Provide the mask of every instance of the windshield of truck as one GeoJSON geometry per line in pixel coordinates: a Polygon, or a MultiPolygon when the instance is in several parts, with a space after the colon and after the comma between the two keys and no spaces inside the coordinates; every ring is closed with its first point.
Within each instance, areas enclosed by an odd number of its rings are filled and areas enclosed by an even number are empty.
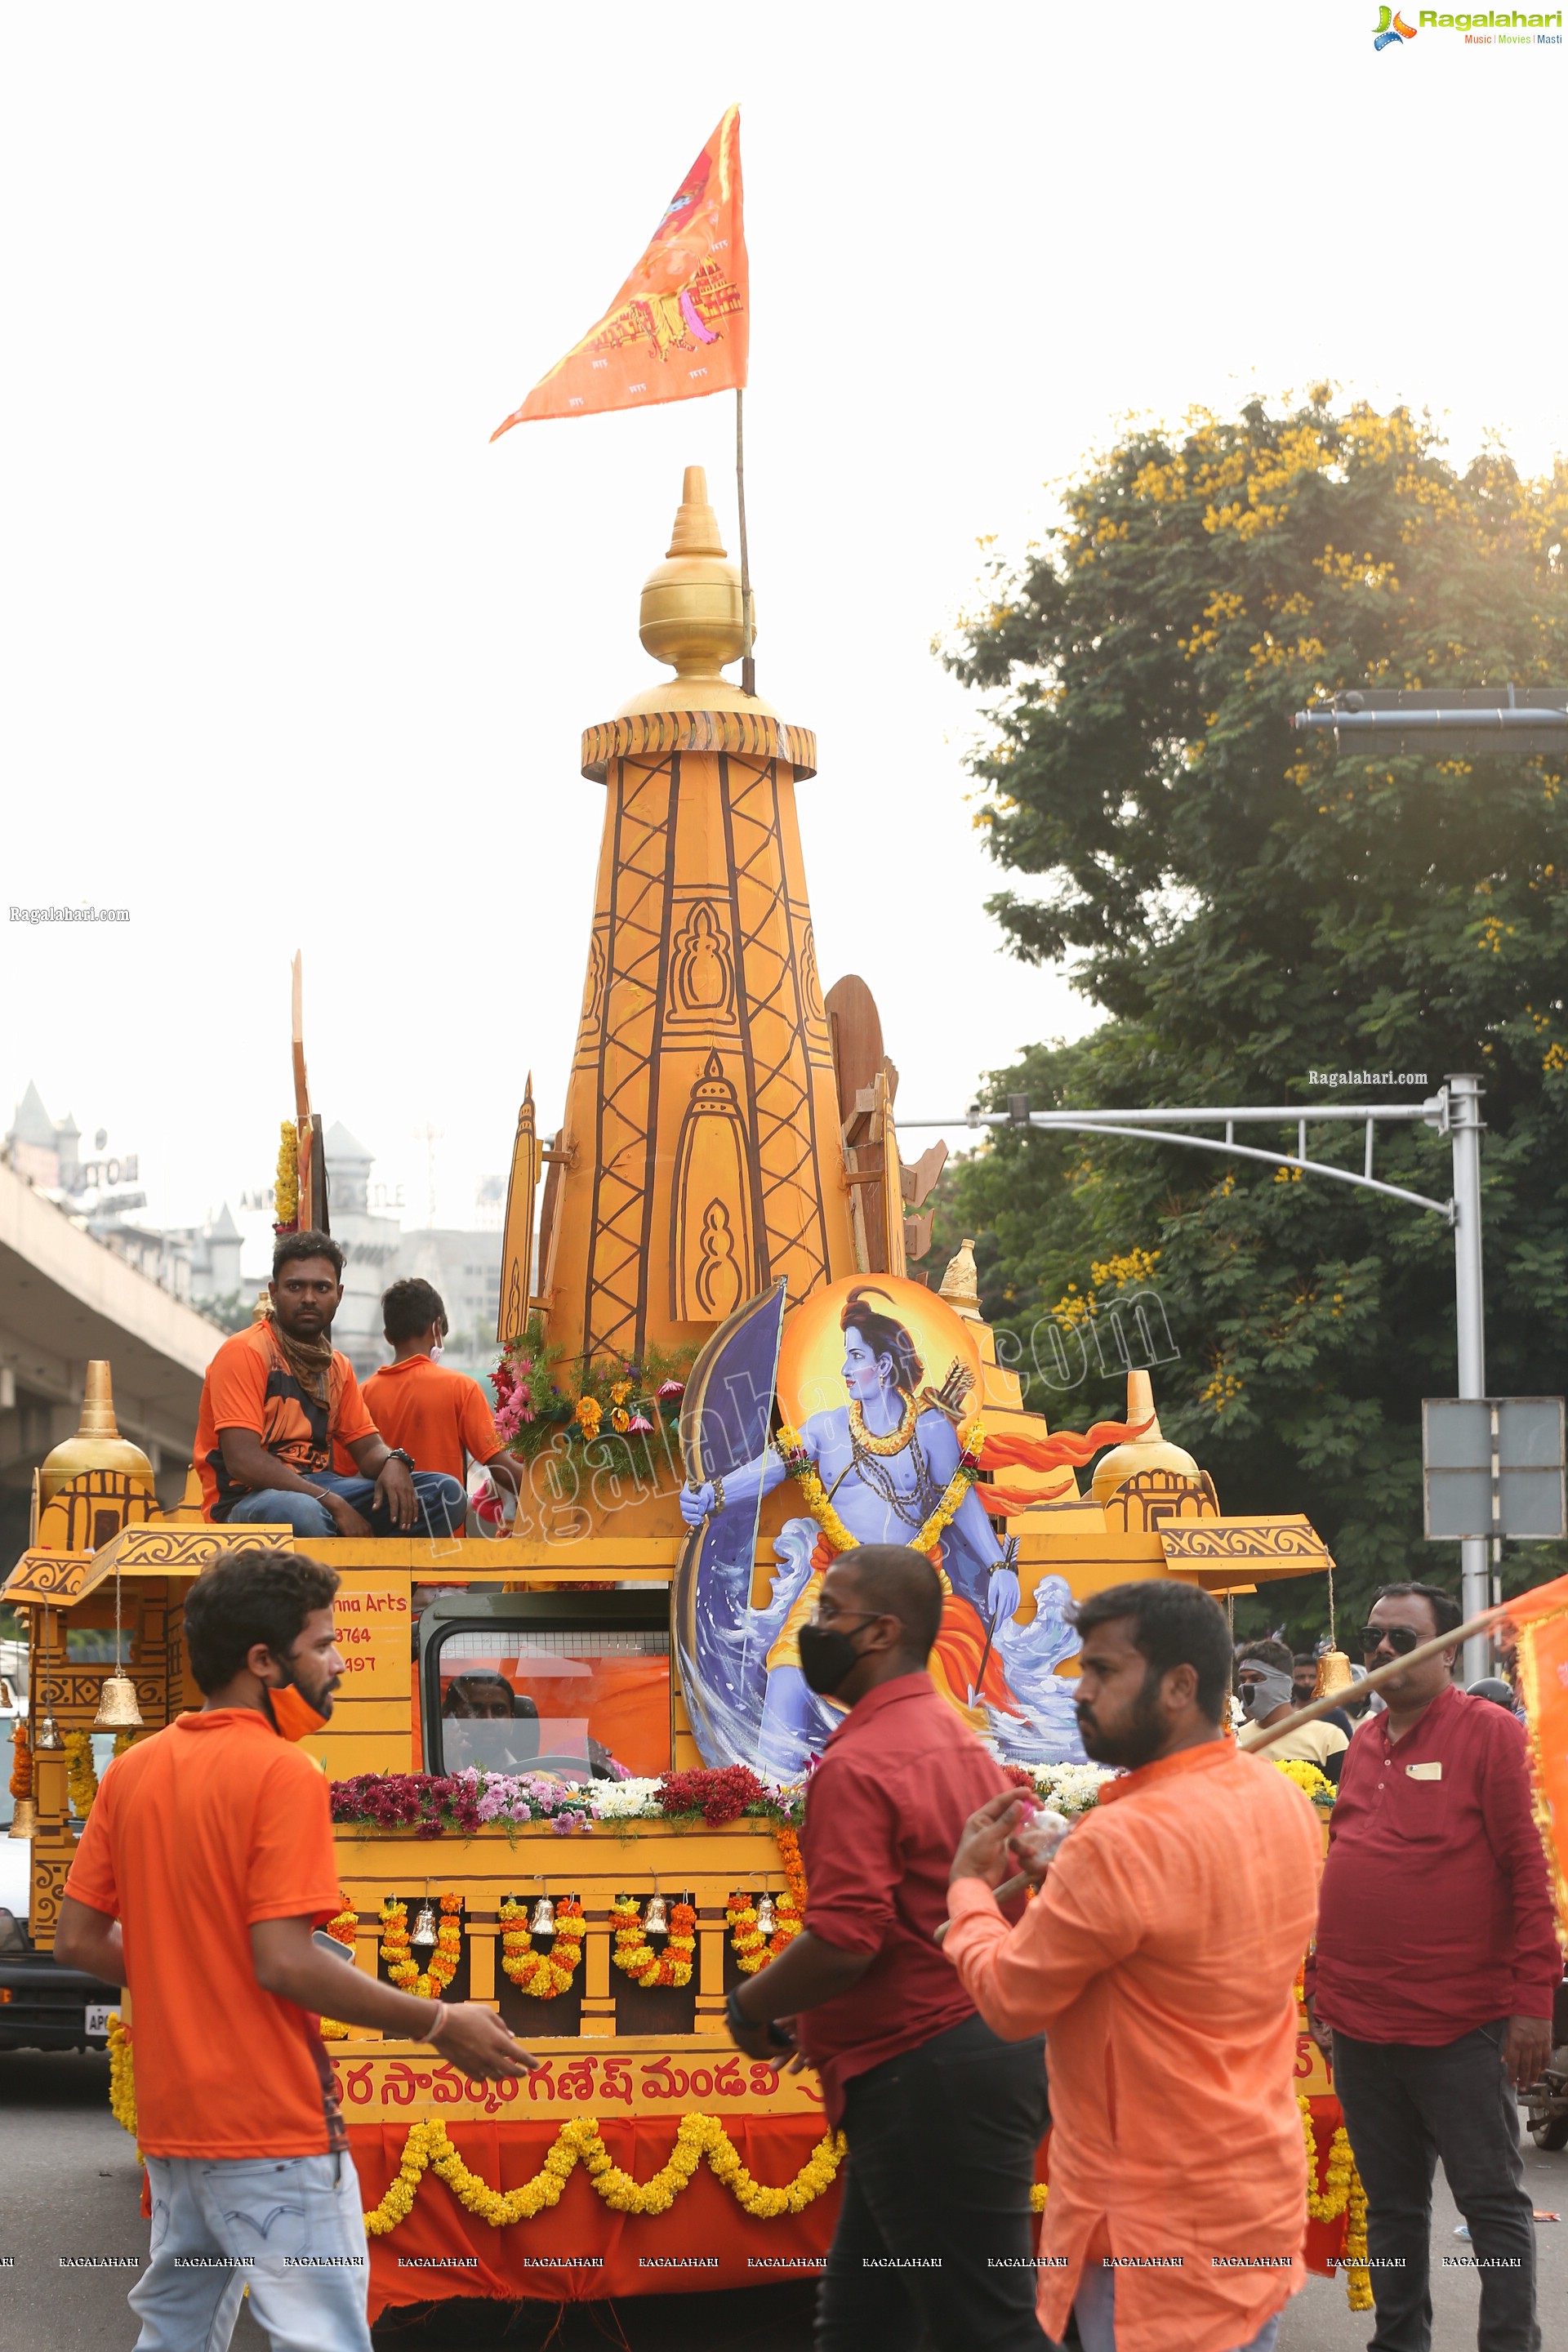
{"type": "Polygon", "coordinates": [[[668,1633],[621,1630],[566,1631],[511,1627],[455,1628],[440,1639],[437,1660],[440,1691],[439,1755],[442,1769],[541,1774],[563,1779],[654,1777],[670,1769],[669,1638],[668,1633]]]}

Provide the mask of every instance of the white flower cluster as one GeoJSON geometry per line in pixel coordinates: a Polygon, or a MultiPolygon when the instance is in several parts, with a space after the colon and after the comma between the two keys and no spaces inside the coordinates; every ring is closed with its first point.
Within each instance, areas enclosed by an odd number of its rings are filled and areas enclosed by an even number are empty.
{"type": "Polygon", "coordinates": [[[629,1778],[624,1780],[594,1784],[589,1801],[595,1818],[603,1821],[661,1817],[662,1810],[656,1801],[659,1782],[657,1778],[629,1778]]]}
{"type": "Polygon", "coordinates": [[[1090,1763],[1041,1764],[1027,1768],[1042,1799],[1066,1816],[1074,1817],[1092,1808],[1097,1803],[1100,1788],[1106,1781],[1120,1777],[1114,1769],[1090,1763]]]}

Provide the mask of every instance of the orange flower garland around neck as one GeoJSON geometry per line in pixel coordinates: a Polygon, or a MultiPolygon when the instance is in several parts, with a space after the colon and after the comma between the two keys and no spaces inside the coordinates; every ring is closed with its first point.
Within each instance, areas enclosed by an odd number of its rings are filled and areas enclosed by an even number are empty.
{"type": "Polygon", "coordinates": [[[461,1956],[461,1898],[455,1894],[445,1894],[439,1898],[442,1916],[428,1967],[422,1971],[413,1958],[407,1927],[407,1907],[404,1902],[392,1897],[382,1906],[383,1938],[380,1948],[392,1983],[421,1999],[440,1998],[456,1975],[461,1956]]]}
{"type": "Polygon", "coordinates": [[[684,1987],[691,1979],[695,1942],[696,1911],[689,1903],[679,1902],[670,1906],[670,1928],[664,1952],[658,1955],[647,1939],[639,1902],[634,1897],[620,1896],[611,1905],[610,1916],[615,1927],[614,1963],[645,1989],[660,1986],[684,1987]]]}
{"type": "Polygon", "coordinates": [[[585,1921],[582,1904],[574,1898],[564,1898],[554,1905],[554,1942],[548,1952],[533,1952],[528,1906],[509,1895],[500,1906],[498,1916],[502,1930],[502,1969],[508,1978],[529,1996],[551,2000],[567,1990],[581,1960],[585,1921]]]}

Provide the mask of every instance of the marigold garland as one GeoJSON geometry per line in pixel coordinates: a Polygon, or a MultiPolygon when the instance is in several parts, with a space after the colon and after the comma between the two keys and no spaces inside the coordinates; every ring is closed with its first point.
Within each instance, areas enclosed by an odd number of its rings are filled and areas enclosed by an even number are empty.
{"type": "Polygon", "coordinates": [[[9,1784],[10,1793],[14,1799],[19,1801],[32,1796],[32,1759],[28,1743],[26,1718],[19,1714],[14,1725],[12,1738],[14,1758],[9,1784]]]}
{"type": "Polygon", "coordinates": [[[644,1988],[665,1986],[683,1987],[691,1980],[697,1913],[691,1905],[679,1901],[670,1908],[670,1928],[663,1954],[656,1954],[647,1940],[639,1903],[636,1897],[620,1896],[611,1906],[610,1917],[615,1928],[614,1963],[644,1988]]]}
{"type": "Polygon", "coordinates": [[[1342,2122],[1332,2134],[1321,2191],[1318,2186],[1318,2147],[1309,2096],[1299,2092],[1296,2099],[1301,2119],[1307,2169],[1307,2208],[1311,2221],[1327,2223],[1346,2216],[1344,2244],[1345,2284],[1349,2307],[1355,2312],[1373,2308],[1365,2230],[1366,2200],[1346,2128],[1342,2122]]]}
{"type": "Polygon", "coordinates": [[[726,1907],[731,1944],[740,1969],[745,1974],[755,1974],[785,1949],[800,1932],[803,1924],[794,1895],[786,1893],[778,1896],[775,1906],[776,1927],[771,1937],[764,1939],[758,1927],[758,1906],[742,1893],[731,1895],[726,1907]]]}
{"type": "Polygon", "coordinates": [[[289,1230],[297,1225],[299,1207],[299,1167],[297,1129],[293,1122],[282,1121],[279,1129],[280,1139],[275,1175],[274,1223],[276,1230],[289,1230]]]}
{"type": "MultiPolygon", "coordinates": [[[[778,1430],[775,1444],[785,1468],[835,1553],[852,1549],[858,1541],[829,1501],[816,1465],[806,1452],[798,1432],[784,1424],[778,1430]]],[[[958,1465],[937,1504],[910,1542],[910,1548],[929,1555],[951,1523],[979,1475],[979,1453],[985,1433],[978,1423],[971,1423],[963,1434],[958,1465]]]]}
{"type": "Polygon", "coordinates": [[[138,2126],[131,2035],[118,2011],[111,2011],[108,2021],[108,2053],[110,2063],[110,2104],[111,2116],[135,2141],[138,2126]]]}
{"type": "Polygon", "coordinates": [[[803,1921],[806,1906],[807,1893],[806,1878],[801,1855],[798,1831],[793,1826],[784,1822],[774,1822],[773,1832],[789,1893],[803,1921]]]}
{"type": "MultiPolygon", "coordinates": [[[[357,1911],[346,1892],[340,1888],[340,1912],[326,1923],[325,1932],[336,1941],[352,1950],[356,1943],[359,1922],[357,1911]]],[[[351,2029],[340,2021],[323,2016],[320,2019],[320,2031],[323,2040],[342,2040],[349,2037],[351,2029]]]]}
{"type": "Polygon", "coordinates": [[[508,1979],[531,1997],[548,2000],[566,1991],[581,1960],[585,1923],[582,1904],[574,1898],[564,1898],[554,1906],[554,1942],[549,1952],[533,1953],[527,1906],[509,1895],[500,1906],[498,1916],[502,1930],[501,1967],[508,1979]]]}
{"type": "Polygon", "coordinates": [[[79,1820],[86,1822],[98,1792],[98,1778],[91,1749],[91,1732],[86,1729],[73,1729],[64,1732],[64,1743],[68,1762],[68,1790],[70,1807],[79,1820]]]}
{"type": "Polygon", "coordinates": [[[456,1975],[462,1953],[461,1897],[449,1892],[439,1898],[442,1916],[436,1943],[428,1967],[421,1971],[413,1958],[406,1923],[406,1904],[391,1898],[382,1906],[383,1940],[379,1948],[392,1983],[421,1999],[440,1998],[456,1975]]]}
{"type": "Polygon", "coordinates": [[[1337,1793],[1334,1785],[1317,1765],[1309,1759],[1276,1759],[1276,1769],[1294,1781],[1315,1804],[1332,1806],[1337,1793]]]}
{"type": "Polygon", "coordinates": [[[721,2120],[700,2112],[681,2117],[668,2160],[648,2181],[639,2182],[614,2163],[601,2136],[597,2117],[580,2117],[563,2124],[540,2169],[531,2180],[508,2192],[498,2191],[468,2168],[438,2119],[415,2121],[409,2128],[397,2176],[364,2221],[368,2235],[386,2236],[407,2218],[426,2168],[437,2173],[466,2210],[498,2229],[526,2220],[556,2204],[574,2168],[582,2162],[598,2196],[613,2211],[651,2216],[668,2211],[704,2161],[750,2217],[765,2221],[801,2211],[833,2185],[846,2147],[842,2137],[825,2136],[792,2182],[776,2188],[758,2183],[745,2168],[721,2120]]]}

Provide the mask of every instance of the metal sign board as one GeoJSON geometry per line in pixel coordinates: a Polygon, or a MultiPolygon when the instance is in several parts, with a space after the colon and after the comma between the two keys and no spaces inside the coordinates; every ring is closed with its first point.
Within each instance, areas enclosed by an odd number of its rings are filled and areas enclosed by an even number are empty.
{"type": "Polygon", "coordinates": [[[1474,1400],[1428,1399],[1423,1402],[1425,1531],[1428,1539],[1446,1540],[1498,1538],[1529,1540],[1561,1539],[1566,1532],[1564,1486],[1564,1400],[1560,1396],[1474,1400]]]}

